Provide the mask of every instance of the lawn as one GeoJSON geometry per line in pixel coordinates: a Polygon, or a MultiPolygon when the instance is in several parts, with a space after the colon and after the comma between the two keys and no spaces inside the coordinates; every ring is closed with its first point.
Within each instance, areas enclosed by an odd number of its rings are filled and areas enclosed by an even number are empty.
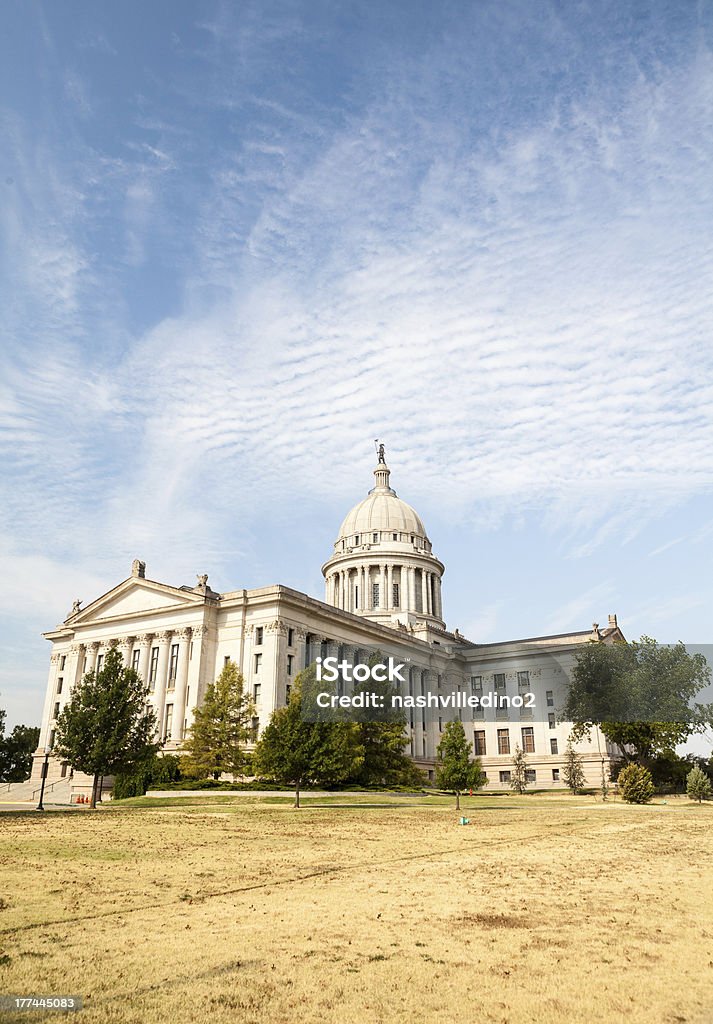
{"type": "MultiPolygon", "coordinates": [[[[302,811],[291,810],[289,799],[229,795],[122,803],[96,811],[0,814],[0,992],[82,995],[86,1009],[69,1020],[97,1023],[171,1024],[184,1021],[346,1024],[385,1022],[578,1022],[625,1020],[630,1024],[713,1021],[713,807],[675,799],[641,808],[565,796],[473,797],[463,802],[472,824],[464,828],[447,798],[338,795],[306,801],[302,811]]],[[[6,1021],[57,1020],[57,1014],[6,1014],[6,1021]]]]}

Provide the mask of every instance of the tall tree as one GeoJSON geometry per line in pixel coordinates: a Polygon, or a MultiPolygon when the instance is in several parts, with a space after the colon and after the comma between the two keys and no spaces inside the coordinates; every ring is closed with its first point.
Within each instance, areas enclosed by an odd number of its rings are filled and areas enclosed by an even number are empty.
{"type": "Polygon", "coordinates": [[[700,767],[694,766],[689,773],[686,780],[687,795],[701,803],[701,801],[710,799],[713,795],[713,788],[710,780],[700,767]]]}
{"type": "Polygon", "coordinates": [[[574,734],[576,739],[586,735],[593,724],[597,724],[608,740],[621,748],[625,760],[650,765],[658,755],[670,753],[693,733],[702,731],[713,722],[713,705],[696,703],[694,697],[710,682],[711,670],[701,653],[689,654],[683,644],[662,645],[643,635],[638,642],[607,644],[594,641],[578,653],[569,684],[567,699],[562,709],[562,718],[575,723],[574,734]]]}
{"type": "Polygon", "coordinates": [[[114,646],[108,653],[101,670],[88,673],[74,688],[69,700],[57,720],[54,752],[74,769],[93,776],[91,806],[96,807],[98,781],[100,777],[130,770],[147,762],[161,746],[156,737],[157,722],[154,712],[147,704],[149,693],[147,686],[133,669],[124,666],[121,654],[114,646]]]}
{"type": "Polygon", "coordinates": [[[245,746],[254,737],[253,720],[256,713],[254,703],[246,691],[243,678],[236,664],[231,661],[226,664],[215,683],[208,686],[201,706],[194,711],[194,719],[184,746],[186,757],[186,770],[203,778],[211,775],[217,780],[223,772],[239,774],[245,766],[247,758],[245,746]]]}
{"type": "Polygon", "coordinates": [[[6,736],[2,735],[2,727],[0,724],[0,782],[22,782],[30,778],[32,767],[32,755],[39,741],[40,731],[39,727],[28,727],[24,725],[16,725],[11,733],[6,736]]]}
{"type": "Polygon", "coordinates": [[[360,769],[364,756],[355,722],[338,721],[309,721],[304,717],[302,704],[304,691],[312,691],[315,685],[314,668],[310,667],[297,676],[287,706],[278,709],[274,712],[257,745],[253,757],[254,774],[273,779],[282,784],[293,785],[295,790],[294,808],[300,808],[300,790],[307,785],[332,785],[344,781],[360,769]]]}
{"type": "MultiPolygon", "coordinates": [[[[357,697],[362,693],[373,693],[380,701],[369,702],[369,706],[350,710],[349,718],[357,722],[358,741],[363,749],[363,761],[360,768],[348,781],[356,785],[377,786],[422,783],[423,778],[404,751],[409,741],[406,732],[406,717],[403,711],[393,706],[392,697],[398,691],[390,682],[370,679],[354,686],[353,696],[357,697]]],[[[370,667],[383,661],[380,652],[370,655],[368,663],[370,667]]]]}
{"type": "Polygon", "coordinates": [[[436,781],[439,788],[454,793],[456,798],[456,809],[460,809],[460,796],[465,790],[482,788],[488,781],[482,770],[480,759],[471,759],[472,745],[466,738],[462,722],[457,719],[446,723],[442,737],[437,748],[436,781]]]}
{"type": "MultiPolygon", "coordinates": [[[[585,783],[585,777],[583,767],[582,758],[574,748],[571,739],[567,743],[563,768],[563,778],[573,795],[576,795],[583,790],[585,783]]],[[[606,779],[604,767],[602,767],[602,790],[604,799],[606,795],[606,779]]]]}
{"type": "Polygon", "coordinates": [[[516,745],[515,752],[512,758],[512,767],[511,772],[510,787],[519,794],[524,793],[528,785],[527,778],[527,762],[525,754],[518,744],[516,745]]]}

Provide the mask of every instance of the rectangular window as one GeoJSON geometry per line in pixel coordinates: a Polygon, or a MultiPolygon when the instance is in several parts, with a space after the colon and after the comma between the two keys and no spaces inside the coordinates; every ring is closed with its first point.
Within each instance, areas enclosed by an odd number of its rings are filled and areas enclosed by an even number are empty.
{"type": "Polygon", "coordinates": [[[372,583],[372,606],[375,610],[380,607],[379,598],[379,583],[372,583]]]}
{"type": "Polygon", "coordinates": [[[164,737],[168,739],[171,735],[173,714],[173,704],[167,704],[165,711],[165,724],[164,737]]]}
{"type": "Polygon", "coordinates": [[[558,755],[558,742],[557,738],[550,738],[550,751],[552,755],[558,755]]]}
{"type": "Polygon", "coordinates": [[[496,693],[501,694],[505,694],[506,690],[506,682],[504,673],[494,673],[494,684],[496,693]]]}
{"type": "Polygon", "coordinates": [[[475,756],[482,756],[486,755],[486,735],[484,730],[476,730],[474,733],[474,750],[475,756]]]}
{"type": "Polygon", "coordinates": [[[262,657],[262,653],[258,653],[254,655],[254,671],[256,674],[260,672],[262,657]]]}
{"type": "Polygon", "coordinates": [[[159,647],[154,647],[151,651],[150,661],[149,682],[151,689],[155,688],[157,673],[159,653],[159,647]]]}
{"type": "Polygon", "coordinates": [[[66,663],[66,657],[67,656],[63,655],[60,658],[60,671],[64,671],[66,663]]]}
{"type": "Polygon", "coordinates": [[[400,585],[397,583],[392,583],[392,600],[394,608],[400,608],[400,585]]]}
{"type": "Polygon", "coordinates": [[[60,712],[60,702],[56,702],[54,708],[53,718],[55,719],[59,716],[60,712]]]}
{"type": "Polygon", "coordinates": [[[439,717],[438,724],[439,728],[439,732],[443,732],[443,721],[442,717],[439,717]]]}
{"type": "Polygon", "coordinates": [[[508,770],[503,770],[499,772],[499,781],[502,783],[510,783],[511,779],[511,772],[508,770]]]}
{"type": "Polygon", "coordinates": [[[58,695],[62,693],[63,683],[63,677],[59,677],[57,681],[57,687],[56,691],[58,695]]]}
{"type": "Polygon", "coordinates": [[[179,648],[179,644],[173,644],[171,648],[169,668],[169,685],[174,684],[176,679],[178,662],[179,648]]]}
{"type": "Polygon", "coordinates": [[[291,687],[288,683],[285,688],[285,690],[286,702],[289,703],[291,691],[291,687]]]}
{"type": "Polygon", "coordinates": [[[288,632],[287,642],[289,647],[294,647],[294,629],[289,627],[288,632]]]}
{"type": "Polygon", "coordinates": [[[524,753],[535,753],[534,736],[534,727],[524,727],[521,729],[522,739],[522,748],[524,753]]]}
{"type": "Polygon", "coordinates": [[[256,704],[260,703],[261,695],[261,684],[257,683],[259,684],[254,684],[253,689],[253,700],[256,704]]]}
{"type": "Polygon", "coordinates": [[[359,589],[358,585],[355,585],[354,590],[354,606],[357,611],[359,608],[359,589]]]}
{"type": "Polygon", "coordinates": [[[231,660],[231,659],[230,655],[225,655],[224,658],[224,668],[228,666],[230,664],[231,660]]]}
{"type": "Polygon", "coordinates": [[[256,627],[255,632],[255,645],[259,646],[263,644],[264,631],[264,627],[256,627]]]}
{"type": "Polygon", "coordinates": [[[100,654],[97,656],[96,667],[96,673],[98,674],[102,669],[104,658],[104,654],[100,654]]]}
{"type": "Polygon", "coordinates": [[[505,720],[509,719],[508,706],[500,706],[506,703],[500,699],[506,697],[506,682],[504,673],[494,673],[494,685],[496,696],[496,719],[505,720]]]}
{"type": "Polygon", "coordinates": [[[379,537],[378,533],[373,533],[372,537],[373,539],[373,543],[377,543],[378,541],[378,537],[379,537]]]}
{"type": "Polygon", "coordinates": [[[482,676],[470,676],[471,686],[471,694],[480,698],[483,692],[482,676]]]}
{"type": "Polygon", "coordinates": [[[355,545],[359,545],[360,541],[360,535],[355,535],[355,545]]]}
{"type": "Polygon", "coordinates": [[[258,738],[259,728],[259,717],[256,716],[252,718],[252,727],[253,737],[255,740],[258,738]]]}
{"type": "Polygon", "coordinates": [[[552,781],[555,782],[559,782],[560,778],[560,769],[554,768],[556,769],[552,769],[552,781]]]}
{"type": "Polygon", "coordinates": [[[392,535],[392,539],[393,541],[397,541],[398,539],[398,535],[397,533],[393,533],[392,535]]]}
{"type": "Polygon", "coordinates": [[[68,766],[66,762],[61,765],[61,778],[65,778],[67,775],[67,770],[68,766]]]}
{"type": "Polygon", "coordinates": [[[517,675],[518,683],[518,688],[520,692],[525,692],[529,691],[529,671],[518,671],[517,675]]]}
{"type": "Polygon", "coordinates": [[[498,754],[502,755],[506,755],[510,754],[510,744],[509,729],[497,729],[498,749],[498,754]]]}
{"type": "Polygon", "coordinates": [[[536,782],[536,769],[525,769],[525,780],[528,784],[536,782]]]}
{"type": "Polygon", "coordinates": [[[141,651],[138,647],[133,650],[132,655],[132,661],[131,666],[134,671],[138,673],[139,667],[140,657],[141,651]]]}
{"type": "Polygon", "coordinates": [[[548,713],[548,721],[549,729],[555,729],[556,725],[556,717],[554,713],[548,713]]]}
{"type": "Polygon", "coordinates": [[[554,707],[554,695],[552,690],[546,690],[546,702],[548,707],[554,707]]]}
{"type": "Polygon", "coordinates": [[[287,656],[287,672],[288,676],[293,676],[293,670],[294,656],[291,654],[287,656]]]}

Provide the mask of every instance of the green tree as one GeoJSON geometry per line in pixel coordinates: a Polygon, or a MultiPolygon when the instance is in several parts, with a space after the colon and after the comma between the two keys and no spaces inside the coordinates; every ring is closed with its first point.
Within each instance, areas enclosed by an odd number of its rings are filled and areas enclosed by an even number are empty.
{"type": "Polygon", "coordinates": [[[512,759],[512,765],[510,787],[519,794],[524,793],[527,787],[527,763],[525,755],[519,745],[516,744],[515,753],[512,759]]]}
{"type": "Polygon", "coordinates": [[[0,712],[0,778],[0,782],[22,782],[30,778],[32,770],[32,755],[39,741],[40,731],[39,727],[28,727],[24,725],[17,725],[8,736],[3,735],[4,712],[0,712]]]}
{"type": "Polygon", "coordinates": [[[710,799],[713,794],[713,787],[710,780],[700,767],[696,766],[689,772],[686,781],[686,790],[689,797],[699,802],[710,799]]]}
{"type": "MultiPolygon", "coordinates": [[[[585,783],[585,778],[581,756],[574,749],[570,738],[566,747],[564,765],[562,771],[564,780],[571,791],[574,796],[583,790],[585,783]]],[[[604,768],[602,768],[602,777],[605,782],[605,777],[604,768]]]]}
{"type": "Polygon", "coordinates": [[[300,790],[307,785],[333,785],[342,782],[359,771],[364,757],[356,723],[340,721],[310,721],[305,718],[302,705],[303,697],[315,687],[315,671],[311,666],[296,677],[287,706],[275,710],[252,755],[255,774],[295,788],[294,808],[300,808],[300,790]]]}
{"type": "Polygon", "coordinates": [[[562,719],[575,722],[574,737],[580,738],[588,733],[591,726],[597,723],[607,739],[621,748],[624,759],[649,766],[658,755],[670,753],[693,733],[703,731],[713,720],[713,705],[698,704],[693,699],[710,682],[711,670],[702,654],[689,654],[683,644],[662,645],[643,635],[638,642],[609,644],[593,641],[579,652],[570,679],[567,698],[561,712],[562,719]]]}
{"type": "Polygon", "coordinates": [[[652,798],[655,791],[650,772],[645,767],[632,762],[622,769],[618,776],[618,787],[623,800],[629,803],[642,804],[649,802],[652,798]]]}
{"type": "MultiPolygon", "coordinates": [[[[363,749],[363,761],[359,770],[349,778],[348,783],[367,787],[372,786],[407,785],[416,782],[423,784],[423,775],[414,770],[414,764],[404,752],[409,741],[406,732],[406,717],[402,710],[393,706],[392,697],[397,692],[394,686],[387,681],[369,679],[354,686],[353,696],[357,697],[362,693],[374,693],[380,700],[381,707],[373,706],[352,710],[349,717],[357,722],[358,741],[363,749]]],[[[368,663],[370,667],[383,661],[379,652],[371,655],[368,663]]]]}
{"type": "Polygon", "coordinates": [[[157,726],[154,712],[147,704],[149,693],[147,686],[133,669],[124,666],[121,653],[114,647],[108,652],[102,670],[89,672],[74,688],[69,700],[57,720],[54,753],[73,768],[93,777],[91,807],[96,804],[99,777],[128,771],[149,761],[161,745],[155,738],[157,726]]]}
{"type": "Polygon", "coordinates": [[[456,809],[460,809],[460,794],[468,789],[481,789],[488,781],[482,770],[479,759],[471,759],[472,745],[466,738],[463,726],[459,719],[446,723],[443,734],[437,749],[436,774],[436,784],[440,789],[454,793],[456,798],[456,809]]]}
{"type": "Polygon", "coordinates": [[[226,664],[216,682],[208,686],[201,706],[195,709],[194,718],[184,745],[187,770],[198,777],[212,776],[216,781],[223,772],[240,774],[246,763],[245,745],[254,738],[253,719],[256,713],[254,703],[245,689],[243,677],[236,664],[231,661],[226,664]]]}

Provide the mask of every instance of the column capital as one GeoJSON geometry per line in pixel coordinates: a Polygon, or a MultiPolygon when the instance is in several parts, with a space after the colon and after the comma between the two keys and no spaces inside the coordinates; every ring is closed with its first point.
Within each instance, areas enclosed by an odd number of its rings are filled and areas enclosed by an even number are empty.
{"type": "Polygon", "coordinates": [[[141,634],[135,637],[135,643],[141,646],[145,646],[150,644],[153,638],[153,634],[149,633],[141,634]]]}
{"type": "Polygon", "coordinates": [[[160,644],[168,644],[173,636],[173,631],[171,630],[158,631],[155,635],[155,640],[160,644]]]}
{"type": "Polygon", "coordinates": [[[193,632],[191,627],[182,627],[175,631],[174,635],[176,639],[185,641],[191,639],[193,632]]]}

